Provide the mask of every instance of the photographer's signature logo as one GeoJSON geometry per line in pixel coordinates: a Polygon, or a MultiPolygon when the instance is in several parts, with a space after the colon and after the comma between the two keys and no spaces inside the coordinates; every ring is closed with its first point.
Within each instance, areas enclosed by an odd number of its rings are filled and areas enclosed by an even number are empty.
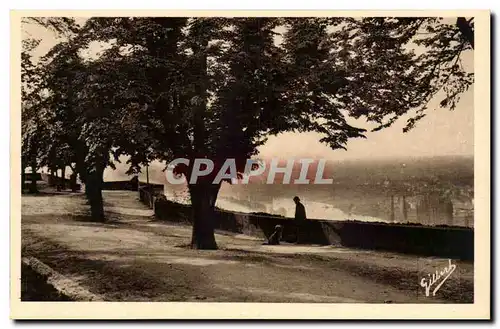
{"type": "Polygon", "coordinates": [[[435,273],[430,274],[426,277],[422,278],[420,282],[420,286],[425,288],[426,296],[429,296],[431,287],[438,283],[433,290],[432,295],[435,296],[437,292],[443,284],[450,276],[456,269],[456,265],[452,263],[450,258],[448,261],[448,265],[444,268],[440,270],[436,270],[435,273]]]}

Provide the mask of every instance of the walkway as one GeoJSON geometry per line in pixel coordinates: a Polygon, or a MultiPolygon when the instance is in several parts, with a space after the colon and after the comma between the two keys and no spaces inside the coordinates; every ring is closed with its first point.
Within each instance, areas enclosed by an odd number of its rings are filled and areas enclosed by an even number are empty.
{"type": "Polygon", "coordinates": [[[83,195],[22,196],[22,211],[23,254],[35,257],[91,292],[111,301],[186,301],[249,302],[408,303],[469,302],[473,300],[472,278],[473,264],[453,261],[458,268],[443,285],[435,296],[425,297],[425,290],[419,284],[421,278],[448,264],[448,260],[401,255],[326,246],[300,246],[294,245],[264,246],[258,238],[218,231],[216,237],[220,251],[199,251],[185,248],[191,237],[191,227],[155,221],[151,210],[138,201],[137,193],[120,191],[104,192],[105,207],[109,221],[105,224],[89,222],[85,214],[87,207],[83,195]]]}

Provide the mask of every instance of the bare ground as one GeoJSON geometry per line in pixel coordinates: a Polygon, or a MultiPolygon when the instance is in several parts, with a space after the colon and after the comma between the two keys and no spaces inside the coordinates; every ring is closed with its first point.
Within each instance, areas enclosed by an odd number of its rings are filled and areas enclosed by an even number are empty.
{"type": "Polygon", "coordinates": [[[458,268],[441,287],[435,296],[425,296],[425,290],[419,284],[422,278],[447,265],[449,260],[326,246],[302,246],[294,245],[264,246],[260,240],[253,237],[218,231],[216,237],[220,250],[214,251],[193,250],[183,247],[190,241],[191,227],[156,221],[151,210],[137,201],[137,193],[120,191],[104,192],[107,223],[94,223],[89,221],[84,197],[80,194],[44,194],[22,197],[22,254],[34,256],[61,273],[77,282],[90,291],[110,301],[196,301],[219,302],[316,302],[339,303],[439,303],[473,302],[473,264],[454,260],[458,268]]]}

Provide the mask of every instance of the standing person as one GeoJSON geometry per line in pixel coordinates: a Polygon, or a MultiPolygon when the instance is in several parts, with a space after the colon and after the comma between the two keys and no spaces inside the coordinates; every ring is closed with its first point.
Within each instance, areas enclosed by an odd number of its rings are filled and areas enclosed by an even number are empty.
{"type": "Polygon", "coordinates": [[[305,223],[307,219],[304,205],[300,202],[300,198],[296,195],[293,199],[296,205],[295,214],[295,219],[297,230],[296,229],[297,234],[297,238],[296,242],[299,243],[303,242],[304,238],[305,228],[305,223]]]}

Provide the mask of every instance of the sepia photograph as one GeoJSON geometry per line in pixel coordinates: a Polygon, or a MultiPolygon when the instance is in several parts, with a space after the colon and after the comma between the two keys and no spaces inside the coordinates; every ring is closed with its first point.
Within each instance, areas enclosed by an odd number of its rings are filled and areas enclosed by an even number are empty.
{"type": "Polygon", "coordinates": [[[341,12],[149,12],[49,12],[11,12],[13,41],[12,55],[11,210],[11,302],[13,318],[61,318],[70,317],[111,318],[344,318],[490,318],[490,150],[489,146],[490,108],[490,15],[489,11],[341,12]]]}

